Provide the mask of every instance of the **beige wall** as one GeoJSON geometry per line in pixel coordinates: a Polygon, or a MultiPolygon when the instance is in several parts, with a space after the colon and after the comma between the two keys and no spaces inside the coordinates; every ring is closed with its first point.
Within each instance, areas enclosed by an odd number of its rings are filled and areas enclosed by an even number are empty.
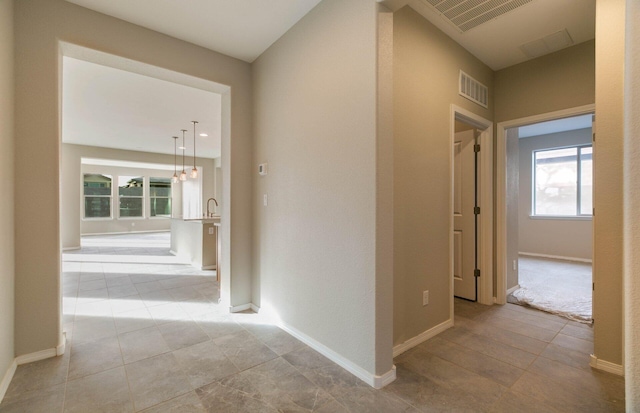
{"type": "Polygon", "coordinates": [[[506,286],[507,290],[518,285],[519,281],[518,276],[518,266],[517,262],[520,245],[519,226],[520,216],[519,218],[520,208],[519,201],[522,194],[520,190],[521,187],[519,178],[520,170],[520,142],[517,129],[512,129],[507,131],[506,142],[506,197],[507,245],[506,258],[507,262],[506,269],[506,286]],[[512,264],[516,262],[515,268],[512,264]]]}
{"type": "MultiPolygon", "coordinates": [[[[63,249],[80,247],[80,234],[119,232],[133,232],[169,230],[170,224],[167,219],[138,219],[82,220],[82,186],[81,179],[83,173],[99,173],[164,177],[170,178],[173,174],[173,170],[149,170],[108,166],[82,165],[81,158],[88,158],[173,165],[173,156],[146,152],[129,151],[98,147],[68,144],[62,144],[61,155],[61,233],[63,249]]],[[[202,212],[206,211],[206,201],[216,193],[216,170],[213,159],[197,158],[197,165],[202,167],[203,192],[202,197],[202,212]]],[[[173,204],[175,216],[181,216],[180,206],[181,200],[180,185],[173,184],[173,191],[176,196],[173,204]]]]}
{"type": "MultiPolygon", "coordinates": [[[[376,3],[366,0],[324,0],[254,62],[255,155],[252,173],[257,176],[257,164],[268,161],[268,175],[255,179],[254,286],[259,281],[260,289],[254,289],[254,301],[266,310],[276,312],[284,323],[309,337],[370,374],[384,374],[391,369],[391,325],[376,327],[376,297],[383,299],[392,291],[376,289],[376,3]],[[386,331],[387,348],[376,349],[376,332],[386,331]],[[263,194],[268,194],[268,206],[263,205],[263,194]],[[376,355],[378,349],[385,354],[379,361],[376,355]]],[[[389,307],[382,316],[391,315],[389,307]]]]}
{"type": "Polygon", "coordinates": [[[589,41],[566,49],[495,72],[495,121],[500,122],[591,104],[595,102],[595,56],[594,41],[589,41]]]}
{"type": "Polygon", "coordinates": [[[449,319],[451,297],[450,292],[451,276],[449,242],[450,238],[451,190],[450,140],[451,104],[455,104],[489,120],[493,119],[493,72],[464,49],[408,6],[394,13],[394,203],[394,344],[400,344],[449,319]],[[490,107],[485,109],[458,95],[458,79],[460,69],[489,87],[490,107]],[[425,289],[430,291],[430,304],[422,307],[422,293],[425,289]]]}
{"type": "Polygon", "coordinates": [[[592,140],[591,128],[519,139],[520,158],[519,179],[520,190],[519,203],[519,252],[547,255],[588,260],[592,260],[592,219],[576,220],[555,218],[551,219],[531,218],[532,192],[532,152],[535,150],[585,144],[590,144],[592,140]]]}
{"type": "Polygon", "coordinates": [[[640,124],[640,4],[635,0],[626,0],[626,35],[625,72],[625,146],[624,169],[625,179],[624,184],[625,202],[624,206],[625,232],[625,276],[624,280],[625,324],[625,384],[626,388],[625,403],[628,411],[640,411],[640,347],[640,278],[640,220],[637,216],[640,206],[640,174],[640,124]]]}
{"type": "Polygon", "coordinates": [[[225,210],[230,212],[223,222],[223,257],[227,258],[222,275],[222,288],[232,292],[228,296],[230,303],[250,301],[251,234],[251,179],[249,175],[251,155],[251,69],[249,64],[114,18],[109,17],[61,0],[34,0],[16,2],[16,47],[20,52],[16,56],[16,164],[20,166],[20,174],[16,176],[16,205],[20,205],[15,214],[16,236],[16,304],[15,309],[16,353],[20,355],[56,347],[61,339],[60,314],[60,191],[60,67],[59,40],[230,86],[232,96],[223,96],[223,102],[230,103],[230,111],[224,110],[223,119],[230,119],[230,124],[223,125],[223,153],[225,173],[225,210]],[[41,185],[41,176],[49,176],[48,185],[41,185]],[[38,260],[33,259],[34,251],[38,251],[38,260]]]}
{"type": "Polygon", "coordinates": [[[623,105],[623,95],[625,6],[623,0],[596,0],[596,87],[595,91],[596,115],[594,154],[594,246],[593,266],[595,287],[593,295],[594,315],[594,355],[602,360],[621,365],[623,361],[623,313],[622,300],[623,296],[622,283],[623,261],[623,190],[622,183],[624,110],[623,105]]]}
{"type": "MultiPolygon", "coordinates": [[[[0,176],[4,177],[0,181],[0,248],[0,382],[14,360],[14,236],[14,92],[13,5],[13,0],[0,0],[0,148],[0,176]]],[[[0,401],[3,395],[0,389],[0,401]]]]}

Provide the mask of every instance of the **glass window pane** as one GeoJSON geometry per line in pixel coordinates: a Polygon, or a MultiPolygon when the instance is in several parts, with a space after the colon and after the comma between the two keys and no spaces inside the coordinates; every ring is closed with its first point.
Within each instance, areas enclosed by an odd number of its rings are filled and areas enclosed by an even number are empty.
{"type": "Polygon", "coordinates": [[[150,178],[150,197],[160,196],[163,197],[171,197],[171,178],[150,178]]]}
{"type": "Polygon", "coordinates": [[[150,216],[153,217],[157,216],[162,217],[171,217],[171,198],[151,198],[150,203],[150,216]]]}
{"type": "Polygon", "coordinates": [[[580,151],[581,174],[580,179],[581,189],[580,210],[580,214],[585,215],[592,215],[593,207],[592,203],[593,181],[593,163],[592,154],[593,150],[592,147],[583,147],[580,151]]]}
{"type": "Polygon", "coordinates": [[[534,212],[536,215],[575,216],[577,212],[577,147],[534,152],[535,192],[535,208],[534,212]]]}
{"type": "Polygon", "coordinates": [[[120,217],[142,217],[143,207],[143,198],[136,198],[120,197],[120,217]]]}
{"type": "Polygon", "coordinates": [[[95,197],[85,196],[85,218],[109,218],[111,215],[111,207],[110,209],[111,197],[95,197]]]}
{"type": "Polygon", "coordinates": [[[118,178],[119,196],[138,196],[142,197],[143,195],[144,181],[143,177],[119,176],[118,178]]]}
{"type": "Polygon", "coordinates": [[[109,175],[93,174],[84,174],[83,177],[84,195],[100,195],[111,196],[111,187],[112,179],[109,175]]]}

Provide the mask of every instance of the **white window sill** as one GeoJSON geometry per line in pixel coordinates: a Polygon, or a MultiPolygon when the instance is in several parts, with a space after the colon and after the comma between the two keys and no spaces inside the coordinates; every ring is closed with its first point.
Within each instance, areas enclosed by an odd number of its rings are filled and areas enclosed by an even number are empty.
{"type": "Polygon", "coordinates": [[[590,221],[592,220],[592,216],[562,216],[540,215],[530,215],[529,218],[535,220],[555,220],[578,221],[590,221]]]}

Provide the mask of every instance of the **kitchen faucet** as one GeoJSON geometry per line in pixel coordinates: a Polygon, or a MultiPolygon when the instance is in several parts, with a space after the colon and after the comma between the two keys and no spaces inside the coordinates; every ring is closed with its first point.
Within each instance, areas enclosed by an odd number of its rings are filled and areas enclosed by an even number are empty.
{"type": "Polygon", "coordinates": [[[207,217],[210,217],[214,215],[214,213],[212,212],[210,212],[210,201],[213,201],[215,204],[217,208],[218,204],[218,203],[215,198],[209,198],[207,201],[207,217]]]}

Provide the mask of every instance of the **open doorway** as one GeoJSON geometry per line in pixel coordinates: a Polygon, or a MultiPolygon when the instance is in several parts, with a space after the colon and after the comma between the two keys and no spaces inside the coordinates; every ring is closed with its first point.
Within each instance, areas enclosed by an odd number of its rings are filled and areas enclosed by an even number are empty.
{"type": "Polygon", "coordinates": [[[502,181],[498,184],[505,192],[498,195],[499,236],[503,237],[498,244],[498,268],[499,290],[497,300],[529,306],[589,324],[592,319],[592,201],[593,186],[592,109],[581,108],[575,111],[552,114],[545,117],[521,120],[506,127],[499,125],[499,148],[504,149],[504,157],[499,156],[498,163],[502,181]]]}

